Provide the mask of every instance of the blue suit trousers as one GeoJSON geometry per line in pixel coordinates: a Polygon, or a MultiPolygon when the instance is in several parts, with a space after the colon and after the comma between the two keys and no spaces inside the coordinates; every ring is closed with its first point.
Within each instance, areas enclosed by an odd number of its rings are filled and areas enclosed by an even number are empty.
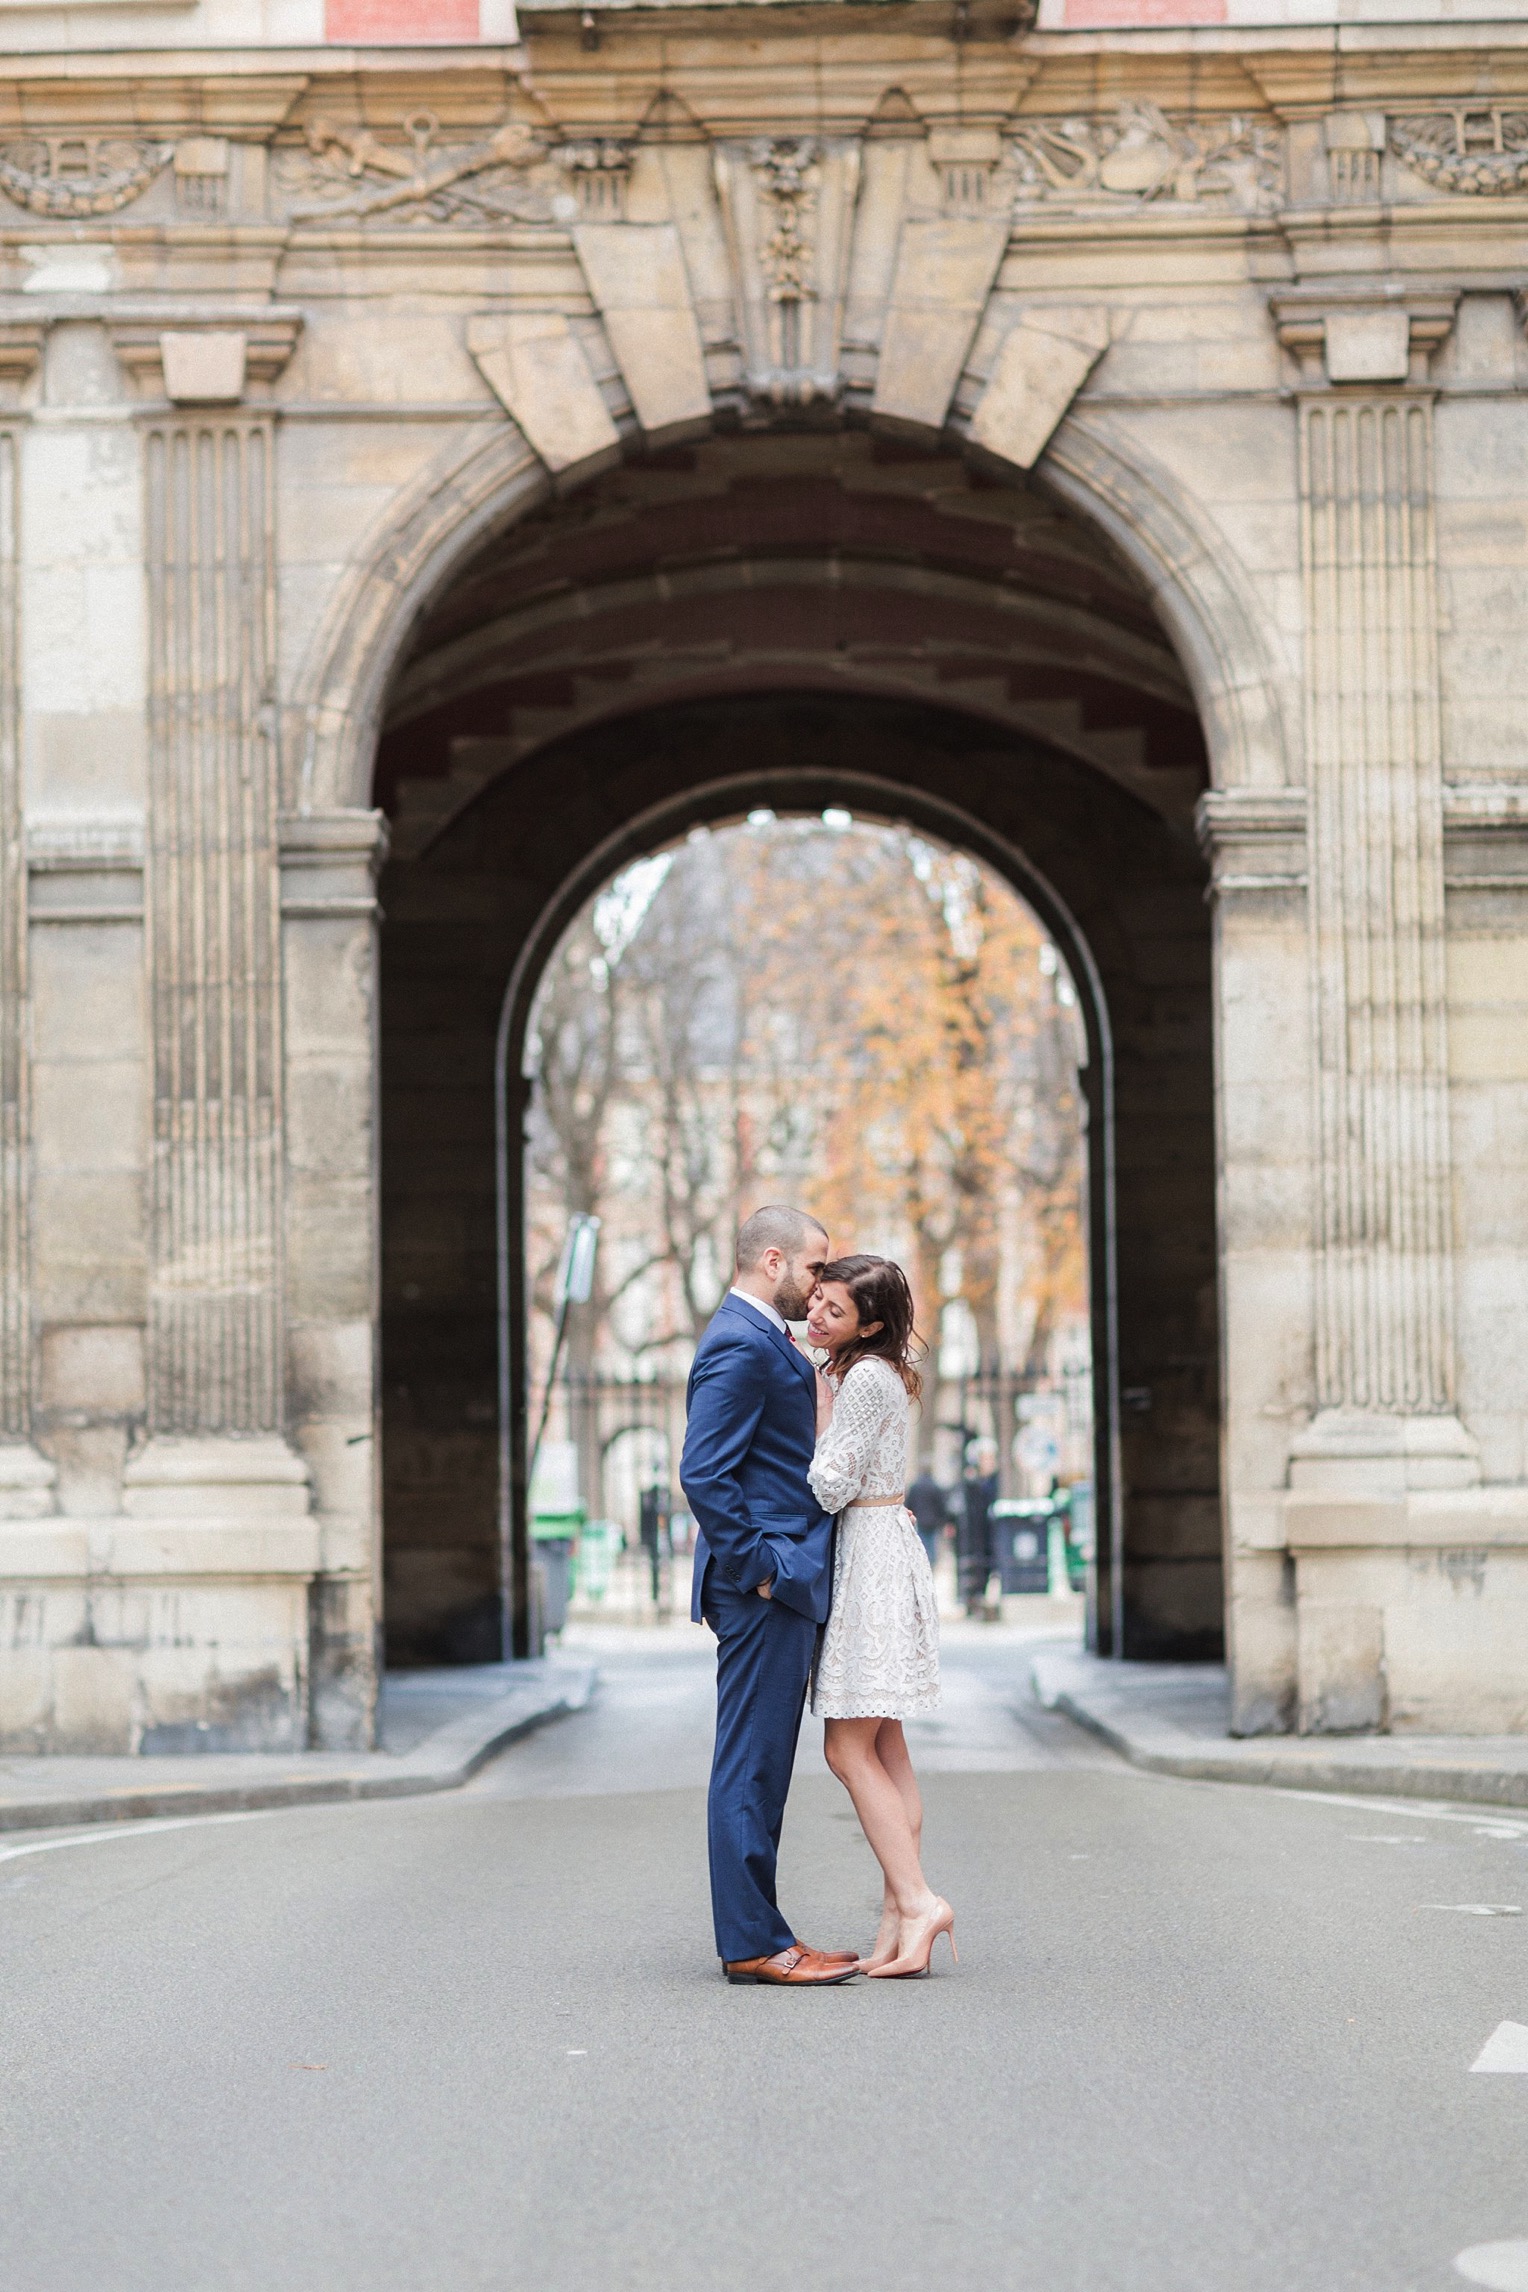
{"type": "Polygon", "coordinates": [[[772,1954],[789,1947],[794,1937],[776,1902],[776,1858],[818,1628],[811,1618],[780,1602],[737,1591],[711,1565],[702,1592],[704,1614],[718,1639],[717,1726],[708,1805],[708,1832],[713,1913],[718,1954],[727,1963],[772,1954]]]}

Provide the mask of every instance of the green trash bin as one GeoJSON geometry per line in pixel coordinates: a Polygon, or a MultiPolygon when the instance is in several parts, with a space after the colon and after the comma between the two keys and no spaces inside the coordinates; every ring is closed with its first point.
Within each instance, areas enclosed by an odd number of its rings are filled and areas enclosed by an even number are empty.
{"type": "Polygon", "coordinates": [[[620,1524],[610,1520],[597,1518],[586,1521],[579,1534],[573,1575],[574,1587],[579,1597],[597,1605],[610,1589],[616,1558],[624,1545],[620,1524]]]}
{"type": "Polygon", "coordinates": [[[1093,1558],[1095,1537],[1094,1518],[1094,1491],[1092,1481],[1079,1481],[1063,1492],[1066,1502],[1066,1541],[1065,1552],[1068,1581],[1072,1592],[1082,1592],[1086,1589],[1089,1569],[1093,1558]]]}
{"type": "Polygon", "coordinates": [[[585,1521],[582,1509],[567,1514],[538,1514],[531,1522],[532,1557],[541,1570],[541,1627],[544,1633],[559,1633],[565,1624],[572,1587],[573,1564],[576,1541],[585,1521]]]}

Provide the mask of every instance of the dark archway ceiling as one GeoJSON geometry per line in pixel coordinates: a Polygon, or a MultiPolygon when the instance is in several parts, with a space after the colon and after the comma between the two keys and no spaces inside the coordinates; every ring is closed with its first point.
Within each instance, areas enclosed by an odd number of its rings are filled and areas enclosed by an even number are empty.
{"type": "Polygon", "coordinates": [[[997,483],[954,457],[916,454],[858,433],[735,437],[630,463],[522,519],[467,566],[424,620],[393,685],[378,762],[377,800],[390,812],[398,857],[418,855],[501,773],[576,730],[663,702],[780,690],[855,692],[953,708],[1013,729],[1099,771],[1166,819],[1185,825],[1207,778],[1203,743],[1187,681],[1146,597],[1102,541],[1034,485],[997,483]]]}

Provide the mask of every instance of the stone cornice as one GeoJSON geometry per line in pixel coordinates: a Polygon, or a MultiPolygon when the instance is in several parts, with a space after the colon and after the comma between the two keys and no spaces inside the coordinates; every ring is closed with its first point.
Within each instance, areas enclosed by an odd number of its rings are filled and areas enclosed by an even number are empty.
{"type": "Polygon", "coordinates": [[[359,809],[285,814],[278,817],[278,851],[281,874],[281,913],[287,920],[366,920],[376,914],[375,882],[389,850],[389,822],[379,810],[359,809]]]}
{"type": "Polygon", "coordinates": [[[141,821],[129,819],[43,818],[28,821],[25,850],[29,876],[28,919],[33,925],[139,923],[143,912],[144,831],[141,821]]]}
{"type": "MultiPolygon", "coordinates": [[[[752,42],[761,39],[760,14],[773,18],[762,37],[822,37],[827,32],[836,42],[851,31],[942,39],[955,43],[952,0],[898,0],[895,24],[887,26],[878,7],[869,23],[852,22],[843,0],[673,0],[673,4],[655,6],[652,0],[517,0],[517,14],[529,47],[538,25],[559,22],[576,27],[581,45],[588,47],[609,28],[630,24],[667,37],[683,37],[687,30],[708,41],[733,33],[752,42]]],[[[959,45],[1009,44],[1033,25],[1037,0],[960,0],[959,45]]]]}
{"type": "Polygon", "coordinates": [[[1194,816],[1199,843],[1211,865],[1211,890],[1217,898],[1239,893],[1302,891],[1306,884],[1307,796],[1303,788],[1255,788],[1211,790],[1200,798],[1194,816]]]}
{"type": "Polygon", "coordinates": [[[200,313],[189,323],[168,322],[160,315],[129,317],[114,308],[107,314],[108,329],[117,358],[143,395],[153,398],[162,393],[186,403],[234,401],[249,392],[257,399],[268,398],[270,390],[290,360],[304,321],[301,310],[268,308],[226,317],[200,313]],[[239,345],[232,385],[216,376],[217,387],[202,387],[192,378],[178,381],[173,368],[177,338],[198,350],[213,344],[239,345]]]}
{"type": "Polygon", "coordinates": [[[283,862],[309,858],[320,863],[338,856],[362,861],[377,869],[387,855],[389,832],[387,819],[379,809],[359,809],[283,814],[278,817],[278,846],[283,862]]]}
{"type": "Polygon", "coordinates": [[[1445,879],[1450,890],[1523,894],[1528,888],[1528,787],[1521,783],[1447,783],[1443,791],[1443,819],[1446,845],[1445,879]]]}
{"type": "Polygon", "coordinates": [[[1446,783],[1443,790],[1444,824],[1447,831],[1467,831],[1496,830],[1519,833],[1528,828],[1528,786],[1518,782],[1486,783],[1446,783]]]}
{"type": "Polygon", "coordinates": [[[1345,278],[1280,289],[1270,296],[1270,308],[1282,345],[1295,360],[1302,389],[1331,384],[1425,384],[1431,358],[1452,328],[1460,290],[1441,290],[1392,280],[1349,280],[1345,278]]]}
{"type": "MultiPolygon", "coordinates": [[[[1375,24],[1147,26],[984,35],[985,27],[1015,23],[1028,12],[1025,0],[972,0],[961,41],[952,37],[953,0],[914,0],[895,9],[844,6],[843,0],[687,0],[681,7],[656,7],[635,0],[560,0],[547,8],[522,0],[523,44],[396,46],[193,47],[183,43],[109,50],[8,49],[0,102],[0,133],[80,119],[80,92],[101,90],[107,101],[89,109],[90,122],[151,132],[162,117],[153,109],[154,90],[174,100],[161,119],[172,133],[260,134],[287,118],[304,93],[321,85],[407,82],[411,90],[516,84],[545,51],[567,42],[581,49],[582,16],[594,13],[610,46],[662,43],[670,85],[692,67],[685,42],[710,52],[731,35],[767,58],[767,48],[830,40],[837,53],[864,43],[945,69],[955,56],[982,69],[1000,57],[1042,72],[1108,57],[1146,66],[1180,59],[1196,72],[1218,57],[1255,76],[1273,110],[1295,115],[1337,102],[1479,100],[1485,73],[1495,101],[1528,89],[1528,19],[1375,24]]],[[[742,54],[728,68],[750,70],[742,54]]]]}
{"type": "Polygon", "coordinates": [[[25,316],[0,320],[0,383],[18,385],[29,379],[40,361],[46,328],[33,312],[25,316]]]}
{"type": "Polygon", "coordinates": [[[144,852],[144,831],[140,820],[124,818],[106,819],[66,816],[57,818],[33,818],[28,825],[26,840],[27,863],[33,872],[92,872],[104,869],[141,870],[144,852]]]}

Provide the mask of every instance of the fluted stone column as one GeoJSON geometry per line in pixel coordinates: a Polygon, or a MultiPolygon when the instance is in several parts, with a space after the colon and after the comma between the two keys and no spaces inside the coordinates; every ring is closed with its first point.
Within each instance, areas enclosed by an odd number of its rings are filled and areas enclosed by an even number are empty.
{"type": "Polygon", "coordinates": [[[1305,401],[1300,414],[1307,623],[1311,818],[1311,921],[1319,1133],[1317,1361],[1318,1443],[1393,1445],[1384,1428],[1417,1420],[1399,1444],[1408,1451],[1469,1456],[1455,1419],[1444,955],[1442,782],[1439,746],[1431,405],[1425,396],[1305,401]]]}
{"type": "Polygon", "coordinates": [[[151,629],[148,925],[154,1050],[154,1153],[149,1404],[151,1432],[170,1437],[272,1434],[280,1429],[278,1153],[280,1099],[275,775],[270,721],[273,593],[270,426],[257,418],[210,416],[152,426],[145,439],[151,629]]]}
{"type": "MultiPolygon", "coordinates": [[[[27,871],[19,731],[19,456],[16,430],[0,427],[0,1521],[35,1518],[53,1511],[55,1470],[32,1446],[34,1340],[31,1279],[27,1025],[27,871]]],[[[27,377],[37,362],[40,330],[14,326],[0,330],[0,377],[12,382],[27,377]]]]}
{"type": "Polygon", "coordinates": [[[308,1588],[318,1563],[307,1467],[286,1440],[282,1222],[282,1116],[274,672],[273,434],[268,417],[233,408],[150,420],[144,434],[149,633],[149,804],[146,885],[153,1119],[148,1355],[148,1441],[125,1470],[123,1512],[136,1524],[135,1557],[202,1580],[208,1632],[217,1635],[216,1602],[248,1657],[268,1647],[268,1677],[255,1666],[224,1720],[229,1739],[296,1745],[308,1739],[308,1588]],[[219,1577],[259,1577],[260,1589],[218,1585],[219,1577]]]}
{"type": "Polygon", "coordinates": [[[29,1428],[30,1370],[29,1285],[25,1183],[25,1085],[23,1020],[25,997],[25,857],[20,800],[16,705],[16,460],[14,435],[0,431],[0,1438],[8,1442],[24,1437],[29,1428]]]}
{"type": "Polygon", "coordinates": [[[1307,1732],[1406,1723],[1393,1706],[1394,1661],[1418,1593],[1417,1571],[1445,1569],[1459,1550],[1523,1540],[1521,1509],[1486,1503],[1475,1445],[1456,1413],[1446,1004],[1443,828],[1432,400],[1426,360],[1452,318],[1452,298],[1407,304],[1381,297],[1281,307],[1284,337],[1316,384],[1299,399],[1302,548],[1306,619],[1309,917],[1313,1026],[1314,1417],[1292,1446],[1284,1522],[1297,1573],[1298,1723],[1307,1732]]]}

